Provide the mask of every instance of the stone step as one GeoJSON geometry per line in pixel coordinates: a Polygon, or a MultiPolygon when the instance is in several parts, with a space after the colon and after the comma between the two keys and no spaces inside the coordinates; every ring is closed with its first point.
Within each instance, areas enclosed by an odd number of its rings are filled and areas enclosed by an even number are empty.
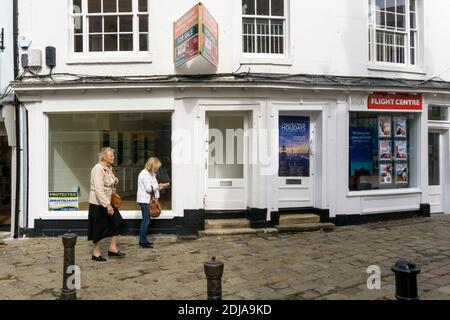
{"type": "Polygon", "coordinates": [[[281,214],[279,220],[279,221],[280,226],[286,226],[302,224],[309,223],[320,223],[320,216],[319,216],[315,214],[281,214]]]}
{"type": "Polygon", "coordinates": [[[302,232],[313,231],[317,231],[321,230],[326,232],[330,232],[335,230],[335,225],[332,223],[307,223],[303,224],[295,224],[287,226],[278,226],[277,228],[279,233],[286,232],[302,232]]]}
{"type": "Polygon", "coordinates": [[[245,219],[206,219],[205,222],[205,230],[222,229],[234,229],[238,228],[240,229],[249,228],[250,224],[249,220],[245,219]]]}
{"type": "Polygon", "coordinates": [[[198,232],[198,233],[200,237],[209,236],[234,235],[245,234],[273,234],[278,233],[278,230],[275,228],[253,229],[255,228],[232,228],[228,229],[212,229],[201,231],[198,232]]]}

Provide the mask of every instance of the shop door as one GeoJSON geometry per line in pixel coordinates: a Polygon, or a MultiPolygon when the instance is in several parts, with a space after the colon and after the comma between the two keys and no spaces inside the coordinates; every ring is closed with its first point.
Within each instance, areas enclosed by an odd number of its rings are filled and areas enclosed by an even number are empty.
{"type": "Polygon", "coordinates": [[[247,151],[248,144],[244,134],[247,127],[247,115],[233,112],[212,112],[206,114],[206,127],[207,131],[206,152],[207,155],[205,167],[206,171],[206,186],[204,202],[205,209],[210,210],[241,210],[247,208],[247,166],[245,165],[247,157],[247,151]]]}
{"type": "Polygon", "coordinates": [[[314,207],[314,198],[315,162],[316,156],[314,148],[315,126],[311,116],[307,114],[286,114],[280,113],[278,122],[279,128],[279,160],[277,184],[278,209],[314,207]]]}
{"type": "Polygon", "coordinates": [[[431,213],[443,213],[443,165],[443,143],[444,133],[437,131],[430,131],[428,135],[428,169],[429,183],[428,194],[430,201],[430,207],[431,213]]]}

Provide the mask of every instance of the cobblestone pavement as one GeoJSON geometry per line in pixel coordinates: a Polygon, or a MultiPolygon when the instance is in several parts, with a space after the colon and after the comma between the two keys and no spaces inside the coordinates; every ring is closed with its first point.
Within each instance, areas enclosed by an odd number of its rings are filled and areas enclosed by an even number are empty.
{"type": "MultiPolygon", "coordinates": [[[[271,235],[244,235],[200,238],[196,240],[180,240],[173,236],[154,236],[155,249],[141,249],[133,236],[120,238],[121,250],[127,253],[127,258],[119,260],[110,259],[104,263],[90,261],[92,245],[83,237],[79,237],[76,249],[76,262],[81,268],[81,289],[77,292],[79,299],[175,299],[206,300],[206,282],[202,264],[213,255],[226,264],[222,283],[224,300],[295,299],[394,299],[395,283],[390,267],[400,258],[412,260],[422,268],[418,278],[420,299],[450,299],[450,216],[441,215],[430,218],[421,218],[375,223],[359,226],[338,227],[333,233],[318,232],[271,235]],[[366,285],[368,277],[367,270],[368,265],[378,265],[381,269],[381,290],[368,290],[366,285]]],[[[8,239],[0,240],[0,299],[56,299],[62,285],[62,268],[63,250],[61,238],[33,238],[16,240],[8,239]]],[[[103,242],[103,253],[107,252],[107,242],[103,242]]]]}

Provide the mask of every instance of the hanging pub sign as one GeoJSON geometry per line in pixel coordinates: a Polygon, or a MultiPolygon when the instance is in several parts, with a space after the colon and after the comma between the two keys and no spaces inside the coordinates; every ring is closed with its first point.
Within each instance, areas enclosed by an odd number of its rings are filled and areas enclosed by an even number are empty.
{"type": "Polygon", "coordinates": [[[218,24],[202,3],[199,3],[174,23],[174,61],[176,68],[186,63],[192,59],[199,56],[203,58],[216,67],[218,63],[218,24]]]}
{"type": "Polygon", "coordinates": [[[387,110],[408,110],[406,111],[415,110],[423,110],[423,104],[422,95],[418,94],[417,95],[407,94],[397,94],[379,93],[369,94],[368,101],[368,109],[387,110]]]}

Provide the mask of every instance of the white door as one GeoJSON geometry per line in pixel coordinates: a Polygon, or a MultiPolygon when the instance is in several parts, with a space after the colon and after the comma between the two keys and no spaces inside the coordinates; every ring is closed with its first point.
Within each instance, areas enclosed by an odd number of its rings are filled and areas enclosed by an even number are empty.
{"type": "Polygon", "coordinates": [[[428,194],[430,201],[430,209],[431,213],[443,213],[443,165],[443,133],[438,131],[430,131],[428,135],[428,171],[429,181],[428,194]]]}
{"type": "Polygon", "coordinates": [[[245,164],[247,161],[247,140],[245,137],[245,132],[247,128],[247,117],[245,113],[231,112],[207,112],[206,119],[207,140],[205,144],[206,152],[205,166],[206,174],[206,185],[204,206],[206,210],[242,210],[247,208],[247,167],[245,164]]]}
{"type": "Polygon", "coordinates": [[[315,143],[314,139],[315,135],[315,125],[310,114],[300,113],[286,113],[280,112],[278,123],[279,129],[278,164],[277,191],[278,209],[313,207],[314,203],[315,158],[316,158],[314,147],[315,143]]]}

